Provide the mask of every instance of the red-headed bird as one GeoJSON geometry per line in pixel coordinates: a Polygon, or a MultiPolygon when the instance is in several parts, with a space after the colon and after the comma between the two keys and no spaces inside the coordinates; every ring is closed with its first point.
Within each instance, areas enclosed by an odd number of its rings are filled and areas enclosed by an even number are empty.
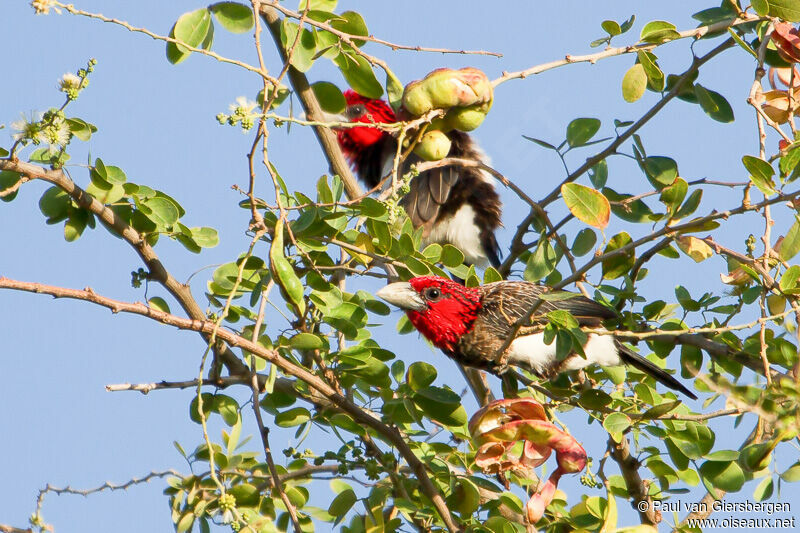
{"type": "Polygon", "coordinates": [[[503,356],[498,353],[513,330],[514,324],[534,306],[542,294],[560,292],[532,282],[518,281],[501,281],[470,288],[439,276],[425,276],[387,285],[375,294],[382,299],[405,310],[409,319],[418,331],[451,358],[462,364],[501,374],[510,366],[520,367],[546,378],[564,371],[580,369],[592,364],[607,366],[626,364],[634,367],[666,386],[695,399],[695,395],[671,375],[648,360],[621,344],[611,335],[589,334],[587,344],[583,347],[586,358],[574,352],[561,361],[556,358],[556,343],[545,344],[543,329],[548,323],[545,314],[558,309],[568,310],[582,327],[602,327],[602,321],[618,316],[613,310],[581,295],[575,295],[566,299],[542,300],[529,323],[523,325],[503,356]]]}
{"type": "MultiPolygon", "coordinates": [[[[449,243],[463,251],[467,263],[482,267],[488,264],[497,267],[500,263],[500,254],[494,231],[501,225],[501,202],[490,177],[478,169],[453,166],[424,171],[410,181],[410,191],[400,200],[415,228],[423,227],[423,244],[449,243]]],[[[358,176],[369,188],[374,188],[390,173],[397,148],[397,141],[389,132],[370,127],[340,128],[337,133],[339,143],[358,176]]],[[[350,89],[344,93],[347,103],[345,114],[346,121],[361,123],[392,123],[399,121],[391,107],[382,100],[365,98],[350,89]]],[[[452,144],[448,157],[470,159],[485,162],[486,157],[468,134],[454,130],[447,134],[452,144]]],[[[422,160],[411,153],[399,170],[401,175],[407,173],[410,166],[422,160]]]]}

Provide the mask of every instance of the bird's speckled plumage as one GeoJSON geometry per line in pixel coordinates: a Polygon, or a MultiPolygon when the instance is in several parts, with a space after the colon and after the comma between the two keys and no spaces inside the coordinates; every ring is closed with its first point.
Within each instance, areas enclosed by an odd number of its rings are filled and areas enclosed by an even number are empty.
{"type": "Polygon", "coordinates": [[[523,367],[543,377],[550,377],[564,371],[582,368],[593,363],[608,366],[628,364],[651,376],[668,387],[695,398],[694,394],[672,376],[656,365],[620,343],[610,335],[590,334],[584,348],[585,358],[574,352],[561,361],[556,356],[555,343],[548,345],[543,342],[543,329],[548,324],[547,313],[561,309],[569,311],[581,327],[602,327],[603,321],[618,316],[614,310],[584,296],[563,291],[553,291],[550,287],[526,281],[502,281],[471,288],[463,286],[451,280],[435,276],[415,277],[407,283],[390,284],[377,295],[405,309],[410,321],[421,333],[449,356],[462,364],[502,374],[509,365],[523,367]],[[534,305],[539,305],[530,319],[523,324],[506,350],[502,349],[519,319],[525,316],[534,305]],[[558,293],[563,298],[540,300],[540,295],[558,293]]]}

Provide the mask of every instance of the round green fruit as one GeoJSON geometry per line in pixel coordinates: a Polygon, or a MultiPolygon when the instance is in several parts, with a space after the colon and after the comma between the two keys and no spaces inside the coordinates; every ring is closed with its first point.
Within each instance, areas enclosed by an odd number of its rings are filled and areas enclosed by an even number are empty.
{"type": "Polygon", "coordinates": [[[439,130],[428,130],[422,137],[418,143],[414,148],[413,152],[425,161],[436,161],[445,158],[449,153],[451,146],[451,142],[445,133],[439,130]]]}

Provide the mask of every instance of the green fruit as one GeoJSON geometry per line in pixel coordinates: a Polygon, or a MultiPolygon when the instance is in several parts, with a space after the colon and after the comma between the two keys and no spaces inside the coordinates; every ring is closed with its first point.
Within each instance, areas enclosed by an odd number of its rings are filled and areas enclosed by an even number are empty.
{"type": "Polygon", "coordinates": [[[462,107],[452,108],[447,114],[445,118],[447,123],[451,129],[467,132],[474,130],[482,123],[485,118],[486,114],[491,107],[491,101],[486,103],[477,104],[467,107],[462,107]]]}
{"type": "Polygon", "coordinates": [[[447,109],[453,107],[465,107],[481,104],[491,103],[492,97],[492,86],[486,75],[478,69],[468,68],[457,70],[443,68],[435,70],[422,79],[412,82],[406,86],[403,96],[403,105],[412,115],[419,116],[433,109],[447,109]]]}
{"type": "Polygon", "coordinates": [[[429,130],[424,134],[419,142],[414,148],[413,152],[425,161],[436,161],[445,158],[449,153],[451,146],[451,142],[445,133],[439,130],[429,130]]]}

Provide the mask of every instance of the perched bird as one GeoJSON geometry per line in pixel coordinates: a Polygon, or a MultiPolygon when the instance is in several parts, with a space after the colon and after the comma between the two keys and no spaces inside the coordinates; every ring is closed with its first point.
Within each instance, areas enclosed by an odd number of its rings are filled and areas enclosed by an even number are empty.
{"type": "Polygon", "coordinates": [[[520,367],[546,378],[564,371],[579,369],[594,363],[604,366],[625,364],[633,366],[668,387],[696,399],[694,394],[667,372],[623,345],[610,335],[588,334],[588,343],[583,347],[586,358],[574,352],[561,361],[556,358],[556,343],[545,344],[543,329],[547,324],[546,313],[558,309],[568,310],[582,327],[602,327],[602,321],[617,316],[614,311],[584,296],[577,295],[564,299],[542,300],[530,321],[522,326],[504,354],[498,354],[513,331],[514,324],[530,310],[543,294],[567,291],[554,291],[546,286],[524,281],[500,281],[473,288],[466,287],[445,278],[434,276],[415,277],[408,282],[390,283],[375,294],[388,302],[405,310],[411,322],[419,332],[450,357],[462,364],[501,374],[510,366],[520,367]]]}
{"type": "MultiPolygon", "coordinates": [[[[423,227],[423,243],[450,243],[464,252],[466,262],[480,267],[500,265],[499,249],[494,232],[501,224],[501,201],[491,178],[479,169],[453,166],[424,171],[410,181],[410,189],[401,202],[415,228],[423,227]]],[[[369,188],[374,188],[390,173],[397,148],[397,140],[388,132],[372,127],[340,128],[337,133],[339,143],[358,176],[369,188]]],[[[382,100],[365,98],[354,91],[348,90],[344,93],[347,103],[344,119],[350,122],[365,123],[391,123],[399,121],[391,107],[382,100]]],[[[484,162],[486,157],[468,134],[453,129],[447,134],[452,143],[448,157],[471,159],[484,162]]],[[[410,166],[421,160],[411,153],[400,170],[400,174],[406,173],[410,166]]]]}

